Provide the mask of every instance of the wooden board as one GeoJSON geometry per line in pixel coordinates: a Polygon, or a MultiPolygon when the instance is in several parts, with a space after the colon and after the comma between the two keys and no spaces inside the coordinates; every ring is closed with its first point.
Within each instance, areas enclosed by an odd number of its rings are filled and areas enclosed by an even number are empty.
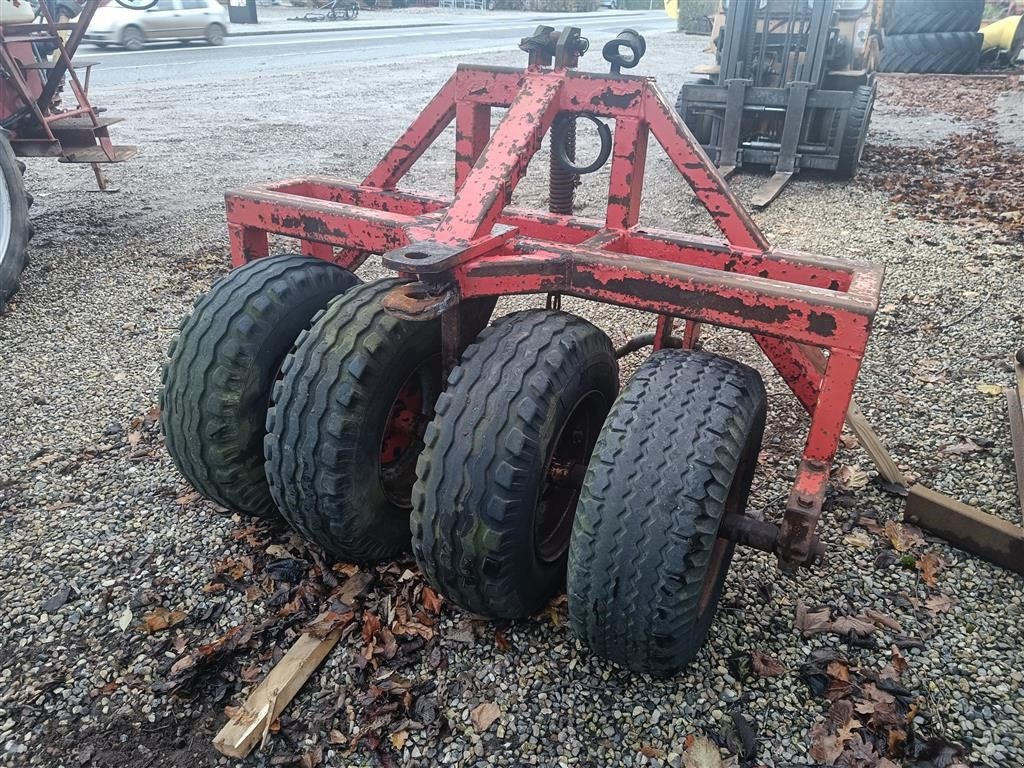
{"type": "Polygon", "coordinates": [[[222,728],[215,738],[213,744],[218,751],[230,757],[243,758],[263,739],[271,725],[338,641],[344,628],[339,627],[321,639],[310,635],[301,635],[280,661],[247,699],[240,712],[222,728]]]}
{"type": "Polygon", "coordinates": [[[1010,434],[1015,466],[1019,505],[1022,516],[1024,516],[1024,403],[1024,395],[1014,389],[1007,389],[1006,394],[1009,418],[1010,434]]]}
{"type": "Polygon", "coordinates": [[[904,515],[905,519],[943,538],[955,546],[1011,571],[1024,575],[1024,529],[1007,521],[960,502],[917,483],[908,490],[907,507],[904,515]]]}

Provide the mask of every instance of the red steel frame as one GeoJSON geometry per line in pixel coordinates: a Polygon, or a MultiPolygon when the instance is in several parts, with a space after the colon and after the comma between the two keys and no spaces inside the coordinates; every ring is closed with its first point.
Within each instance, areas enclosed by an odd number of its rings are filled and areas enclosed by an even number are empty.
{"type": "Polygon", "coordinates": [[[774,549],[785,563],[802,563],[813,559],[816,529],[830,470],[878,302],[883,272],[881,266],[772,248],[651,78],[591,74],[560,67],[501,68],[463,65],[454,74],[362,183],[312,177],[230,191],[225,202],[234,265],[268,256],[268,232],[300,239],[303,252],[355,269],[370,255],[382,253],[384,265],[418,281],[397,289],[389,298],[388,308],[407,317],[449,317],[465,299],[529,293],[566,294],[659,314],[656,348],[669,337],[672,317],[687,319],[687,341],[693,338],[701,322],[749,331],[810,415],[809,433],[774,549]],[[604,221],[508,208],[512,194],[558,113],[585,113],[615,120],[607,214],[604,221]],[[723,234],[714,238],[640,227],[638,222],[648,139],[654,136],[723,234]],[[397,191],[396,184],[454,119],[455,125],[455,197],[443,198],[397,191]],[[821,375],[800,345],[829,349],[827,366],[821,375]],[[505,118],[491,131],[491,108],[508,107],[505,118]]]}

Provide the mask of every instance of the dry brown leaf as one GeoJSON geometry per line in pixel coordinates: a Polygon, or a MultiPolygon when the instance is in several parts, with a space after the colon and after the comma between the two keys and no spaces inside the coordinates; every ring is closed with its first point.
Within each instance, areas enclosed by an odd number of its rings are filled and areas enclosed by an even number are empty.
{"type": "Polygon", "coordinates": [[[945,563],[938,555],[933,552],[926,552],[916,560],[916,567],[920,571],[922,579],[928,586],[936,587],[938,573],[945,567],[945,563]]]}
{"type": "Polygon", "coordinates": [[[940,453],[955,455],[964,455],[985,450],[972,440],[968,439],[963,442],[948,445],[940,449],[940,453]]]}
{"type": "Polygon", "coordinates": [[[316,768],[323,763],[323,746],[319,745],[302,755],[300,762],[301,768],[316,768]]]}
{"type": "Polygon", "coordinates": [[[902,626],[897,620],[886,614],[873,609],[865,609],[861,615],[870,620],[895,632],[903,632],[902,626]]]}
{"type": "Polygon", "coordinates": [[[663,760],[666,758],[666,753],[663,749],[650,745],[642,745],[639,750],[645,757],[663,760]]]}
{"type": "Polygon", "coordinates": [[[915,546],[923,545],[925,541],[920,531],[912,526],[906,525],[891,521],[884,525],[883,531],[895,550],[901,552],[906,551],[915,546]]]}
{"type": "Polygon", "coordinates": [[[868,475],[857,465],[846,465],[839,467],[834,474],[834,478],[839,487],[843,490],[857,490],[865,487],[868,482],[868,475]]]}
{"type": "Polygon", "coordinates": [[[997,396],[1002,394],[1003,388],[1001,385],[989,384],[985,383],[981,383],[976,386],[976,390],[988,396],[997,396]]]}
{"type": "Polygon", "coordinates": [[[924,602],[925,607],[931,612],[937,614],[951,611],[954,601],[950,596],[943,594],[940,594],[927,598],[924,602]]]}
{"type": "Polygon", "coordinates": [[[181,506],[187,506],[201,499],[201,497],[199,493],[195,491],[191,491],[177,498],[176,503],[181,506]]]}
{"type": "Polygon", "coordinates": [[[872,547],[874,543],[872,539],[866,531],[858,530],[849,534],[843,539],[844,543],[850,546],[867,549],[872,547]]]}
{"type": "Polygon", "coordinates": [[[841,726],[837,731],[836,737],[837,743],[841,745],[853,738],[855,730],[859,730],[863,725],[856,718],[852,718],[841,726]]]}
{"type": "Polygon", "coordinates": [[[328,742],[333,745],[342,745],[347,743],[347,738],[338,729],[331,729],[328,734],[328,742]]]}
{"type": "Polygon", "coordinates": [[[755,674],[760,677],[774,677],[786,674],[786,669],[779,659],[755,650],[751,654],[752,667],[755,674]]]}
{"type": "Polygon", "coordinates": [[[47,465],[54,462],[60,458],[60,454],[56,453],[50,453],[39,457],[29,463],[27,468],[32,469],[47,465]]]}
{"type": "Polygon", "coordinates": [[[825,726],[820,723],[815,723],[810,730],[811,745],[809,752],[811,758],[819,763],[830,766],[834,764],[843,752],[843,747],[839,744],[836,736],[828,733],[825,726]]]}
{"type": "Polygon", "coordinates": [[[163,607],[158,607],[143,617],[143,627],[148,634],[153,634],[157,632],[162,631],[182,623],[187,617],[187,612],[179,610],[171,611],[163,607]]]}
{"type": "Polygon", "coordinates": [[[421,601],[425,609],[430,612],[436,614],[441,611],[442,601],[436,592],[429,587],[424,586],[421,593],[421,601]]]}
{"type": "Polygon", "coordinates": [[[330,611],[325,611],[317,616],[313,621],[308,624],[303,628],[303,632],[318,638],[324,638],[336,629],[346,627],[354,618],[354,611],[348,611],[341,613],[330,611]]]}
{"type": "Polygon", "coordinates": [[[500,717],[501,711],[498,705],[493,702],[483,702],[471,711],[471,720],[477,733],[482,733],[488,730],[495,721],[500,717]]]}
{"type": "Polygon", "coordinates": [[[837,617],[832,624],[831,630],[840,635],[846,635],[853,634],[864,638],[878,629],[871,620],[861,615],[856,616],[845,616],[837,617]]]}
{"type": "Polygon", "coordinates": [[[798,601],[796,608],[795,628],[806,636],[821,632],[827,632],[832,629],[831,612],[827,607],[812,611],[808,611],[803,601],[798,601]]]}
{"type": "Polygon", "coordinates": [[[718,747],[705,736],[697,736],[687,747],[683,755],[683,764],[685,768],[722,768],[723,764],[718,747]]]}
{"type": "Polygon", "coordinates": [[[373,611],[365,610],[362,617],[362,638],[364,643],[369,643],[380,628],[381,624],[380,618],[373,611]]]}
{"type": "Polygon", "coordinates": [[[901,675],[908,670],[909,666],[904,655],[896,645],[891,645],[891,664],[899,677],[901,675]]]}
{"type": "Polygon", "coordinates": [[[401,750],[404,746],[408,738],[408,731],[404,730],[400,730],[391,734],[389,738],[390,742],[396,750],[401,750]]]}

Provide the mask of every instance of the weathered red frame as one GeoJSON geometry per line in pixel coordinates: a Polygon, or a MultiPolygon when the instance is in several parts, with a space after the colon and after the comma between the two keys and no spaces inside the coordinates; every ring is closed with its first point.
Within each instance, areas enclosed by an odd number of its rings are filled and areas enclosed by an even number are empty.
{"type": "Polygon", "coordinates": [[[881,266],[772,249],[653,81],[644,77],[594,74],[532,66],[526,70],[462,65],[362,183],[314,177],[231,191],[225,197],[234,265],[268,255],[268,232],[300,239],[303,252],[356,269],[370,254],[383,253],[383,264],[420,281],[398,290],[389,306],[409,316],[431,317],[448,312],[464,299],[528,293],[568,294],[659,314],[659,342],[669,335],[671,317],[686,318],[688,340],[703,322],[749,331],[812,417],[809,433],[774,549],[785,562],[807,562],[813,555],[816,528],[833,458],[865,348],[882,281],[881,266]],[[513,191],[558,113],[587,113],[615,120],[607,214],[604,221],[508,208],[513,191]],[[724,235],[722,239],[638,227],[647,144],[653,134],[724,235]],[[449,199],[396,191],[397,183],[453,120],[456,124],[455,195],[449,199]],[[799,346],[810,345],[831,351],[822,376],[799,346]],[[509,107],[504,119],[491,131],[491,107],[509,107]]]}

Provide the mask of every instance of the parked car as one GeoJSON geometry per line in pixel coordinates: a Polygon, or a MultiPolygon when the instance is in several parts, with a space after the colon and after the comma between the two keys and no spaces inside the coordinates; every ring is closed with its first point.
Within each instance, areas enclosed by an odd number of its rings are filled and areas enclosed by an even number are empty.
{"type": "Polygon", "coordinates": [[[83,39],[101,48],[111,45],[119,45],[131,51],[141,50],[147,42],[163,40],[181,40],[203,39],[210,45],[222,45],[228,30],[228,14],[226,8],[215,0],[158,0],[154,6],[143,11],[126,8],[112,3],[98,9],[83,39]]]}

